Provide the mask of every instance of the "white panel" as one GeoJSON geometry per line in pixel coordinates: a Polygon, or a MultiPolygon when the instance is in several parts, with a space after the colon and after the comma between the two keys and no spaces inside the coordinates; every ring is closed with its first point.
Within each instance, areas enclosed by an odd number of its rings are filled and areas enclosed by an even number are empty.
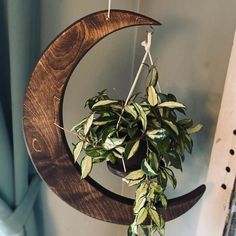
{"type": "Polygon", "coordinates": [[[224,91],[218,121],[211,157],[207,181],[207,192],[204,198],[201,208],[200,219],[197,234],[197,236],[222,236],[222,235],[229,210],[228,208],[236,174],[236,159],[235,155],[230,154],[230,149],[234,149],[236,152],[236,135],[232,134],[235,129],[236,131],[236,33],[235,38],[226,79],[224,91]],[[229,173],[226,171],[226,167],[230,167],[231,171],[229,173]],[[221,187],[222,184],[227,185],[225,190],[221,187]]]}

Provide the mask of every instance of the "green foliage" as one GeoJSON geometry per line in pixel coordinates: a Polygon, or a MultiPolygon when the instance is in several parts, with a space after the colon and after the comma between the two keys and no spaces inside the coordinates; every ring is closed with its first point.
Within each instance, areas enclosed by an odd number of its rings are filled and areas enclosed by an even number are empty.
{"type": "Polygon", "coordinates": [[[130,186],[137,186],[133,211],[134,215],[134,221],[130,226],[128,230],[128,236],[138,235],[141,231],[143,235],[153,235],[156,231],[160,235],[164,235],[165,222],[162,216],[156,211],[155,207],[158,201],[165,207],[167,207],[168,202],[164,193],[168,184],[175,188],[177,184],[177,180],[171,167],[182,171],[182,163],[185,158],[185,152],[191,153],[193,147],[192,134],[199,131],[203,126],[199,124],[194,126],[191,118],[185,118],[179,119],[179,113],[181,113],[181,117],[185,116],[186,106],[179,102],[173,94],[169,94],[159,93],[156,89],[158,78],[158,74],[156,66],[151,66],[149,73],[149,83],[146,90],[146,95],[141,99],[137,94],[130,98],[127,104],[122,100],[118,100],[110,98],[105,90],[99,92],[97,96],[88,99],[85,106],[89,108],[90,112],[89,116],[85,118],[71,129],[77,133],[78,141],[74,148],[74,160],[77,161],[82,150],[86,155],[81,162],[81,168],[82,178],[85,178],[92,171],[93,164],[107,161],[114,164],[119,159],[123,159],[124,162],[130,158],[134,158],[141,145],[146,143],[146,154],[144,157],[139,169],[128,174],[123,180],[130,186]],[[143,225],[147,219],[152,223],[150,229],[143,225]]]}

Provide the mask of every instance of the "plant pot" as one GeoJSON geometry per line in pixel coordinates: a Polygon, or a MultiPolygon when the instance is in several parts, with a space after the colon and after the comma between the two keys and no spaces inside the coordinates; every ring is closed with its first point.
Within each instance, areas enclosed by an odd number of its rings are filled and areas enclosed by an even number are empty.
{"type": "Polygon", "coordinates": [[[124,170],[122,159],[117,159],[116,163],[114,164],[110,163],[112,162],[107,162],[107,166],[110,172],[120,177],[124,177],[130,173],[131,172],[140,169],[141,164],[143,159],[145,158],[147,149],[146,143],[145,141],[141,141],[138,149],[134,156],[132,156],[129,160],[125,160],[126,172],[124,170]]]}

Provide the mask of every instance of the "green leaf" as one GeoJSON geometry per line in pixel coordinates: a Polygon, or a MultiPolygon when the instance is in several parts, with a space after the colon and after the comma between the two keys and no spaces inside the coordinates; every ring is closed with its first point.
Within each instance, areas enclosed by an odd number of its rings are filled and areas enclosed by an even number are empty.
{"type": "Polygon", "coordinates": [[[144,182],[137,188],[137,189],[135,193],[135,196],[136,200],[140,198],[141,198],[147,194],[148,188],[148,184],[144,182]]]}
{"type": "Polygon", "coordinates": [[[116,158],[113,153],[109,153],[106,158],[106,160],[111,162],[113,164],[117,163],[116,162],[116,158]]]}
{"type": "Polygon", "coordinates": [[[183,126],[185,128],[190,128],[193,124],[193,123],[192,119],[184,119],[180,120],[176,123],[179,125],[183,126]]]}
{"type": "Polygon", "coordinates": [[[175,187],[176,189],[177,181],[175,177],[174,173],[171,169],[167,168],[164,168],[165,173],[166,173],[168,178],[170,182],[174,189],[175,187]]]}
{"type": "Polygon", "coordinates": [[[125,148],[125,156],[128,160],[129,159],[134,156],[138,149],[139,148],[140,140],[136,140],[138,141],[132,143],[128,143],[125,148]]]}
{"type": "Polygon", "coordinates": [[[155,235],[153,234],[158,230],[156,225],[154,223],[151,227],[151,235],[155,235]]]}
{"type": "Polygon", "coordinates": [[[82,173],[81,175],[81,179],[83,179],[91,172],[92,166],[92,158],[90,156],[86,156],[82,159],[81,164],[81,169],[82,173]]]}
{"type": "Polygon", "coordinates": [[[140,198],[135,201],[135,204],[133,210],[136,215],[141,209],[142,208],[143,208],[146,202],[146,198],[144,197],[140,198]]]}
{"type": "Polygon", "coordinates": [[[156,106],[158,102],[157,94],[155,88],[153,86],[149,86],[147,89],[147,93],[148,97],[147,96],[148,101],[151,106],[156,106]]]}
{"type": "Polygon", "coordinates": [[[102,100],[98,101],[98,102],[94,104],[92,108],[95,108],[99,106],[103,106],[115,103],[117,103],[117,101],[115,100],[102,100]]]}
{"type": "Polygon", "coordinates": [[[183,136],[185,137],[184,142],[184,146],[185,150],[191,154],[192,152],[193,144],[192,137],[191,139],[190,135],[186,134],[183,136]]]}
{"type": "Polygon", "coordinates": [[[111,106],[110,104],[111,108],[118,110],[122,110],[123,108],[121,105],[117,104],[111,104],[111,106]]]}
{"type": "Polygon", "coordinates": [[[135,225],[135,221],[131,226],[131,230],[133,234],[134,235],[138,235],[138,227],[136,223],[135,225]]]}
{"type": "Polygon", "coordinates": [[[133,138],[135,135],[138,129],[138,127],[131,127],[133,128],[128,128],[127,131],[130,138],[133,138]]]}
{"type": "Polygon", "coordinates": [[[157,226],[159,228],[161,228],[161,218],[159,214],[158,215],[157,211],[151,208],[149,208],[148,211],[148,213],[151,218],[157,226]]]}
{"type": "Polygon", "coordinates": [[[113,126],[110,126],[106,127],[106,128],[102,130],[102,142],[104,143],[105,142],[107,138],[111,137],[116,131],[116,128],[113,126]]]}
{"type": "Polygon", "coordinates": [[[128,174],[125,178],[125,179],[130,180],[136,180],[140,179],[144,177],[144,172],[141,170],[137,170],[135,171],[134,171],[128,174]]]}
{"type": "Polygon", "coordinates": [[[96,163],[100,163],[104,161],[105,159],[106,161],[106,157],[102,156],[98,156],[100,157],[94,157],[92,158],[92,162],[98,164],[96,163]]]}
{"type": "Polygon", "coordinates": [[[148,130],[146,133],[149,138],[153,140],[164,140],[162,139],[166,138],[167,134],[167,131],[165,129],[161,128],[160,129],[148,130]]]}
{"type": "Polygon", "coordinates": [[[150,72],[151,78],[149,84],[150,85],[154,87],[157,85],[158,79],[158,74],[157,67],[153,65],[151,68],[150,72]]]}
{"type": "Polygon", "coordinates": [[[162,189],[161,185],[157,184],[159,183],[153,182],[150,184],[150,187],[155,191],[153,192],[162,193],[163,191],[163,187],[162,189]]]}
{"type": "Polygon", "coordinates": [[[88,118],[84,118],[79,124],[77,124],[71,128],[71,131],[74,131],[79,132],[79,131],[82,127],[84,123],[87,119],[88,118]]]}
{"type": "Polygon", "coordinates": [[[147,217],[148,213],[149,212],[145,209],[147,208],[142,208],[139,212],[137,216],[136,217],[136,224],[139,225],[143,223],[147,217]]]}
{"type": "Polygon", "coordinates": [[[115,151],[112,152],[115,157],[121,159],[125,158],[123,156],[123,155],[115,151]]]}
{"type": "MultiPolygon", "coordinates": [[[[127,234],[129,236],[137,236],[137,234],[133,232],[132,228],[133,227],[129,226],[127,234]]],[[[136,231],[137,233],[137,230],[136,231]]]]}
{"type": "Polygon", "coordinates": [[[87,155],[92,157],[96,157],[105,156],[107,153],[107,151],[101,148],[96,148],[90,145],[85,149],[86,156],[87,155]]]}
{"type": "Polygon", "coordinates": [[[149,230],[147,226],[145,226],[141,225],[141,228],[144,236],[149,236],[149,230]]]}
{"type": "MultiPolygon", "coordinates": [[[[173,167],[182,171],[182,166],[181,159],[178,154],[172,151],[173,152],[169,152],[168,154],[168,158],[171,166],[173,166],[173,167]]],[[[163,157],[166,158],[166,157],[167,156],[163,157]]]]}
{"type": "Polygon", "coordinates": [[[155,192],[153,188],[150,188],[148,194],[147,193],[147,198],[149,202],[154,200],[155,196],[155,192]]]}
{"type": "Polygon", "coordinates": [[[157,174],[151,167],[148,163],[146,159],[145,158],[142,162],[141,167],[142,170],[146,175],[151,176],[156,176],[157,174]]]}
{"type": "Polygon", "coordinates": [[[141,121],[144,131],[146,130],[147,126],[147,117],[142,107],[137,103],[133,102],[133,104],[137,112],[138,112],[139,118],[141,121]]]}
{"type": "Polygon", "coordinates": [[[150,160],[150,165],[151,167],[154,171],[155,172],[157,173],[159,166],[158,160],[156,154],[154,152],[150,152],[148,156],[149,162],[150,160]]]}
{"type": "Polygon", "coordinates": [[[129,187],[140,184],[144,179],[144,177],[138,180],[129,180],[128,185],[129,187]]]}
{"type": "Polygon", "coordinates": [[[163,120],[178,136],[179,134],[179,132],[177,126],[172,122],[173,121],[163,120]]]}
{"type": "Polygon", "coordinates": [[[78,142],[74,148],[73,152],[74,162],[76,162],[82,150],[84,143],[85,142],[80,141],[82,142],[78,142]]]}
{"type": "Polygon", "coordinates": [[[120,147],[116,147],[115,150],[117,151],[121,154],[123,154],[125,152],[125,148],[122,146],[118,146],[120,147]]]}
{"type": "Polygon", "coordinates": [[[162,107],[173,108],[186,108],[185,105],[182,104],[182,103],[171,101],[167,101],[169,102],[164,102],[158,105],[158,107],[162,107]]]}
{"type": "Polygon", "coordinates": [[[190,134],[192,134],[200,131],[203,127],[203,125],[201,124],[199,124],[191,128],[187,129],[187,133],[190,134]]]}
{"type": "Polygon", "coordinates": [[[163,228],[159,229],[158,230],[159,236],[164,236],[165,234],[165,229],[163,225],[163,228]]]}
{"type": "Polygon", "coordinates": [[[168,203],[167,200],[166,196],[163,194],[162,193],[159,197],[162,205],[165,209],[166,208],[168,203]]]}
{"type": "Polygon", "coordinates": [[[137,112],[136,111],[132,105],[126,105],[124,109],[125,109],[125,111],[131,115],[136,119],[138,116],[137,112]]]}
{"type": "Polygon", "coordinates": [[[89,131],[93,121],[94,117],[94,113],[92,113],[88,118],[86,122],[84,124],[84,135],[88,135],[87,134],[89,131]]]}
{"type": "Polygon", "coordinates": [[[120,138],[110,138],[108,137],[103,145],[104,149],[109,150],[111,150],[120,145],[124,143],[122,142],[124,142],[126,137],[120,138]]]}
{"type": "Polygon", "coordinates": [[[110,116],[101,116],[94,120],[93,123],[95,125],[99,125],[97,126],[101,125],[105,125],[111,123],[115,123],[116,119],[117,121],[116,116],[112,116],[108,115],[110,116]]]}

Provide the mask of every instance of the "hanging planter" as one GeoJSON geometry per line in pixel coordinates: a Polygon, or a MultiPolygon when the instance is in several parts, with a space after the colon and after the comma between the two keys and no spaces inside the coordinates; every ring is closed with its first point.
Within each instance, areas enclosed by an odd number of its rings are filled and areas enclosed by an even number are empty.
{"type": "MultiPolygon", "coordinates": [[[[58,128],[55,123],[62,127],[62,102],[67,83],[73,70],[88,51],[99,41],[111,33],[124,28],[137,25],[159,25],[157,21],[142,15],[128,11],[112,10],[108,21],[106,11],[97,12],[83,18],[69,27],[52,42],[43,54],[36,66],[26,92],[24,104],[24,129],[26,142],[33,162],[39,174],[49,186],[59,197],[78,210],[92,217],[105,221],[121,224],[132,224],[130,235],[136,233],[138,224],[143,226],[145,232],[144,216],[150,216],[160,233],[162,233],[165,221],[171,220],[181,215],[191,208],[201,197],[205,190],[205,185],[201,186],[190,193],[167,201],[164,195],[164,187],[153,182],[160,170],[175,184],[174,174],[169,169],[169,164],[180,169],[181,160],[176,158],[178,164],[174,163],[170,157],[160,158],[160,149],[151,143],[159,140],[163,141],[168,137],[174,137],[174,144],[168,144],[172,152],[177,152],[174,147],[181,148],[179,142],[184,139],[184,148],[186,150],[186,138],[189,142],[188,148],[190,152],[192,144],[190,137],[192,125],[191,121],[175,120],[174,116],[175,110],[185,109],[184,105],[177,102],[174,97],[159,93],[155,89],[152,78],[150,81],[146,96],[143,101],[147,104],[138,103],[139,101],[128,99],[127,108],[121,100],[108,104],[107,100],[115,100],[106,97],[105,93],[101,93],[95,100],[91,100],[87,103],[92,112],[83,125],[73,128],[79,134],[79,142],[76,146],[73,158],[66,141],[64,131],[58,128]],[[83,166],[91,166],[94,157],[89,154],[82,162],[82,174],[79,164],[74,162],[83,147],[88,154],[88,146],[85,141],[94,129],[99,118],[99,110],[102,106],[111,109],[117,109],[115,118],[119,127],[125,127],[123,117],[128,118],[129,122],[134,122],[137,130],[134,136],[122,129],[115,130],[112,136],[108,131],[108,136],[104,137],[104,142],[100,143],[96,141],[96,145],[102,146],[107,152],[103,159],[115,164],[121,159],[124,168],[126,159],[134,159],[134,154],[144,141],[147,145],[146,149],[147,155],[141,160],[141,166],[134,175],[132,171],[125,179],[130,185],[134,180],[148,192],[140,191],[144,195],[148,194],[151,200],[157,188],[162,197],[140,204],[135,203],[135,213],[133,208],[134,200],[123,197],[107,190],[87,175],[91,169],[83,166]],[[159,112],[158,117],[160,125],[150,122],[154,111],[159,112]],[[149,182],[148,188],[143,181],[147,178],[149,182]],[[111,138],[116,138],[115,147],[111,146],[115,143],[111,138]],[[184,138],[179,137],[182,133],[186,134],[184,138]],[[117,147],[116,154],[111,154],[117,147]],[[145,208],[148,202],[150,209],[145,208]],[[112,108],[112,104],[120,107],[112,108]],[[152,184],[154,190],[149,190],[152,184]],[[123,145],[123,150],[118,149],[123,145]],[[83,181],[80,177],[86,177],[83,181]],[[135,215],[134,225],[132,223],[135,215]],[[162,138],[158,138],[161,134],[162,138]]],[[[91,144],[90,151],[96,150],[91,144]]],[[[91,136],[90,143],[96,136],[91,136]]],[[[151,67],[150,74],[155,67],[151,67]]]]}
{"type": "Polygon", "coordinates": [[[129,187],[136,186],[135,198],[135,202],[133,210],[134,216],[134,220],[130,227],[128,235],[138,235],[138,228],[142,229],[145,235],[149,235],[147,226],[143,224],[147,219],[152,222],[150,232],[158,231],[160,235],[164,235],[164,231],[165,221],[161,214],[157,211],[156,206],[159,201],[164,208],[168,207],[168,202],[165,193],[168,184],[175,188],[177,184],[176,178],[172,168],[178,169],[182,171],[182,163],[185,158],[185,152],[191,153],[193,145],[192,134],[199,131],[203,126],[199,124],[193,127],[193,121],[189,118],[184,118],[178,119],[178,112],[185,116],[186,105],[178,102],[175,96],[171,94],[158,93],[156,89],[158,81],[158,74],[156,66],[152,65],[149,69],[149,81],[144,97],[139,97],[137,93],[126,100],[127,101],[113,99],[108,96],[106,90],[99,92],[97,96],[90,98],[86,103],[90,111],[90,115],[72,128],[78,138],[78,143],[75,145],[73,153],[76,162],[82,150],[86,153],[81,161],[82,179],[88,176],[92,169],[93,165],[105,161],[112,173],[124,177],[123,180],[127,183],[129,187]]]}

